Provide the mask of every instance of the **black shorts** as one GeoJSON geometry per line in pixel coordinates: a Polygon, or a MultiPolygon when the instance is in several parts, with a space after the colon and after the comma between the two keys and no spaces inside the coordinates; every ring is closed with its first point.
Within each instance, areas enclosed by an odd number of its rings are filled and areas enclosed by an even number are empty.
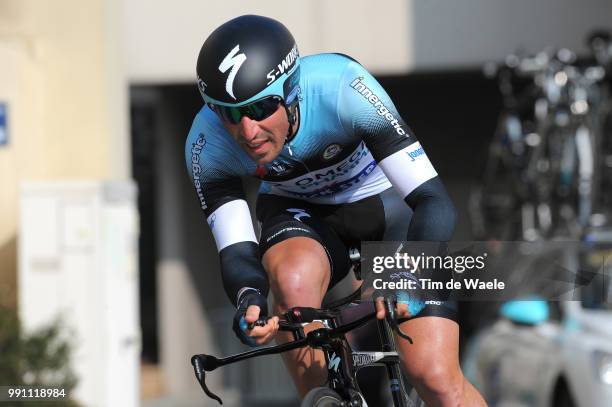
{"type": "MultiPolygon", "coordinates": [[[[412,211],[395,190],[391,188],[381,193],[352,203],[335,204],[315,204],[295,199],[268,194],[260,194],[257,200],[256,215],[261,225],[261,234],[259,242],[261,256],[273,245],[290,238],[299,236],[312,238],[320,243],[326,251],[330,263],[331,277],[329,288],[331,288],[346,276],[352,266],[347,251],[352,247],[359,248],[362,241],[404,240],[412,215],[412,211]]],[[[456,321],[456,304],[445,301],[430,302],[418,316],[442,316],[456,321]]]]}

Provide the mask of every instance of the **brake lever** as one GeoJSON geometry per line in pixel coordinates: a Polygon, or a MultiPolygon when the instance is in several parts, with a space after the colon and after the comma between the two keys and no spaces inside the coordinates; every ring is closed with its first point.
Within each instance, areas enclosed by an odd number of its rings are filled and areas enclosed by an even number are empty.
{"type": "Polygon", "coordinates": [[[211,356],[205,355],[207,359],[203,361],[202,355],[194,355],[191,359],[191,363],[194,369],[195,376],[204,392],[208,397],[216,400],[222,405],[223,403],[221,399],[216,395],[210,391],[206,385],[205,380],[205,372],[206,370],[210,371],[215,369],[219,365],[215,358],[211,356]],[[202,366],[208,364],[210,366],[202,366]],[[212,362],[210,364],[206,362],[212,362]]]}
{"type": "Polygon", "coordinates": [[[412,338],[404,333],[399,326],[395,317],[395,307],[396,301],[392,298],[385,298],[384,302],[386,309],[386,315],[387,321],[390,325],[393,331],[397,334],[402,338],[407,340],[410,344],[414,344],[412,338]]]}

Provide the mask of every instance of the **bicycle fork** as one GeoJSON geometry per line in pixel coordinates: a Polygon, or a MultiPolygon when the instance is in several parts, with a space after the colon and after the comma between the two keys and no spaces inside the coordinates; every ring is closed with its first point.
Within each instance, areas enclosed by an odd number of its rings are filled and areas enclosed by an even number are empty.
{"type": "MultiPolygon", "coordinates": [[[[403,395],[407,393],[404,387],[400,365],[399,360],[398,363],[385,364],[390,382],[390,389],[393,401],[395,407],[407,407],[403,395]]],[[[377,320],[378,329],[381,343],[383,347],[383,352],[396,352],[395,342],[391,328],[384,320],[377,320]]]]}

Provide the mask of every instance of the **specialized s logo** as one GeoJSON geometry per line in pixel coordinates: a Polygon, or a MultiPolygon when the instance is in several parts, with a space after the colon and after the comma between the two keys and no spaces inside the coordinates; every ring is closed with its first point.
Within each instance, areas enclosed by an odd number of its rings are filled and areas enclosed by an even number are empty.
{"type": "Polygon", "coordinates": [[[341,358],[334,352],[332,352],[332,354],[328,363],[328,370],[333,370],[337,372],[341,361],[341,358]]]}
{"type": "Polygon", "coordinates": [[[301,218],[304,217],[311,217],[304,209],[294,208],[288,208],[287,211],[291,213],[295,213],[294,218],[299,221],[302,222],[301,218]]]}
{"type": "Polygon", "coordinates": [[[241,66],[247,58],[245,54],[243,53],[236,55],[239,51],[239,45],[236,45],[226,56],[221,63],[218,68],[220,72],[225,73],[231,68],[231,70],[228,76],[226,83],[226,90],[229,95],[236,101],[233,91],[233,83],[237,73],[241,66]]]}

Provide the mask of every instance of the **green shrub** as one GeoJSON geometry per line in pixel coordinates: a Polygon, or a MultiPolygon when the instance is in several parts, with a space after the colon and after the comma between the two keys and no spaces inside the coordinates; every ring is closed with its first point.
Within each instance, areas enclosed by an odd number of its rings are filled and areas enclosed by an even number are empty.
{"type": "MultiPolygon", "coordinates": [[[[64,327],[60,321],[56,321],[41,329],[27,335],[22,332],[15,310],[0,307],[0,386],[28,386],[65,389],[65,393],[68,397],[76,385],[77,379],[69,364],[71,349],[69,342],[63,339],[64,327]]],[[[71,399],[61,401],[45,402],[45,406],[52,407],[75,407],[79,405],[71,399]]],[[[40,407],[40,401],[30,401],[26,400],[14,404],[20,407],[40,407]]]]}

